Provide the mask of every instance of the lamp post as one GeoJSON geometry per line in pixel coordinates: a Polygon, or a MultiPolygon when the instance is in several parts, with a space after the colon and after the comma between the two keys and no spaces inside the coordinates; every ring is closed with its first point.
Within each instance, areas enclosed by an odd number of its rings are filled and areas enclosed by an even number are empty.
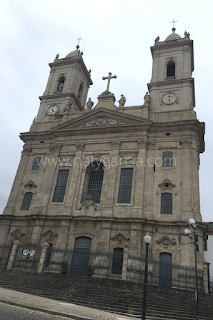
{"type": "Polygon", "coordinates": [[[148,247],[151,241],[151,238],[148,232],[147,232],[144,238],[144,241],[146,245],[146,253],[145,266],[144,283],[143,300],[143,305],[142,316],[142,320],[145,320],[146,318],[146,300],[147,292],[148,276],[148,247]]]}
{"type": "Polygon", "coordinates": [[[184,231],[184,235],[188,236],[190,239],[189,243],[194,245],[195,257],[195,267],[196,285],[196,290],[195,294],[196,300],[196,320],[199,320],[199,311],[198,294],[198,282],[197,265],[197,247],[198,237],[195,230],[197,227],[193,218],[191,218],[188,220],[188,224],[190,228],[191,229],[185,229],[184,231]]]}

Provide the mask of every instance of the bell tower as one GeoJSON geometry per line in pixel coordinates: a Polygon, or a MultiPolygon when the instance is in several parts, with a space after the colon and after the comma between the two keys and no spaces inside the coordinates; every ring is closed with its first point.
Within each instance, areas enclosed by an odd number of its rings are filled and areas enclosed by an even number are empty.
{"type": "Polygon", "coordinates": [[[192,77],[192,73],[194,69],[193,42],[190,38],[190,34],[186,31],[183,38],[175,32],[176,28],[173,28],[171,33],[164,41],[160,42],[159,35],[155,40],[155,44],[151,47],[151,51],[153,60],[151,81],[148,85],[151,99],[150,108],[150,118],[156,121],[169,121],[171,116],[173,120],[184,120],[195,119],[196,115],[193,109],[195,107],[194,80],[192,77]],[[164,112],[171,113],[165,116],[164,112]]]}
{"type": "Polygon", "coordinates": [[[56,55],[54,62],[49,64],[51,70],[45,91],[42,96],[39,97],[41,102],[36,121],[36,123],[54,121],[54,125],[56,125],[55,120],[63,119],[65,121],[69,119],[69,114],[80,111],[84,111],[89,87],[93,84],[90,75],[90,71],[88,71],[82,57],[84,53],[79,50],[79,46],[77,45],[75,50],[67,55],[65,58],[59,59],[59,54],[56,55]]]}

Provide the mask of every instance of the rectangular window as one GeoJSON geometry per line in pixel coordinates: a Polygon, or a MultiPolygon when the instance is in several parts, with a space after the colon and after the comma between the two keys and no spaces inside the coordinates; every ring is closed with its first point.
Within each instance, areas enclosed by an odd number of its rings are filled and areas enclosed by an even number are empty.
{"type": "Polygon", "coordinates": [[[39,170],[41,162],[42,157],[41,159],[41,157],[38,157],[34,158],[34,159],[32,167],[32,171],[36,171],[39,170]]]}
{"type": "Polygon", "coordinates": [[[52,202],[63,202],[66,188],[69,172],[69,170],[59,170],[57,181],[53,198],[52,202]]]}
{"type": "Polygon", "coordinates": [[[21,210],[29,210],[29,209],[31,202],[33,194],[34,193],[28,192],[26,194],[25,192],[24,198],[22,204],[21,210]]]}
{"type": "Polygon", "coordinates": [[[132,182],[133,174],[133,168],[123,168],[121,169],[120,182],[118,199],[118,203],[130,203],[131,201],[132,182]]]}
{"type": "Polygon", "coordinates": [[[162,153],[162,167],[173,167],[173,152],[169,151],[166,151],[162,153]]]}
{"type": "Polygon", "coordinates": [[[172,194],[170,193],[165,193],[161,194],[161,214],[172,214],[172,194]]]}

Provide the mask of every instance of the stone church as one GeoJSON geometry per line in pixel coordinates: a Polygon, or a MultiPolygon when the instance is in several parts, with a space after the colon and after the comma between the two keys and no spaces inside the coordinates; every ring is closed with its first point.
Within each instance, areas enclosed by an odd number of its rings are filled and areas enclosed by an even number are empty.
{"type": "MultiPolygon", "coordinates": [[[[113,91],[112,73],[103,78],[103,85],[107,85],[107,90],[100,94],[96,106],[88,96],[89,87],[93,84],[90,71],[85,64],[79,46],[64,58],[57,56],[53,62],[49,64],[51,70],[44,94],[39,97],[41,101],[37,116],[28,132],[21,133],[20,137],[24,144],[21,158],[6,208],[0,218],[0,246],[12,246],[7,268],[13,268],[17,259],[24,262],[23,254],[29,259],[37,260],[39,272],[49,268],[59,272],[56,262],[65,262],[69,272],[84,274],[86,268],[91,267],[93,271],[103,275],[118,274],[123,280],[134,275],[139,276],[144,269],[145,246],[144,237],[148,231],[150,235],[149,260],[185,267],[194,267],[194,250],[183,233],[189,218],[195,218],[198,227],[197,232],[199,236],[198,269],[203,270],[204,266],[203,251],[203,237],[204,229],[200,212],[199,179],[199,156],[204,150],[204,140],[205,124],[197,119],[194,109],[195,103],[194,80],[192,74],[194,66],[193,41],[186,31],[182,38],[173,27],[172,32],[163,42],[158,36],[151,47],[152,63],[152,73],[147,92],[140,106],[125,106],[125,92],[120,98],[116,107],[113,91]],[[30,246],[37,246],[41,248],[36,259],[36,250],[26,250],[30,246]],[[74,252],[84,252],[83,260],[74,252]],[[116,261],[121,263],[116,268],[116,261]],[[26,248],[17,252],[19,248],[26,248]]],[[[150,274],[155,271],[150,262],[149,269],[150,274]]]]}

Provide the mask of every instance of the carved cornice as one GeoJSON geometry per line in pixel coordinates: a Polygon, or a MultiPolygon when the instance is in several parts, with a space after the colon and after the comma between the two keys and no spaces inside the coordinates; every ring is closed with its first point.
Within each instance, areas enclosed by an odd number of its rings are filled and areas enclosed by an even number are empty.
{"type": "Polygon", "coordinates": [[[155,145],[155,140],[154,140],[147,142],[147,149],[153,149],[155,145]]]}
{"type": "Polygon", "coordinates": [[[138,140],[137,143],[138,141],[138,146],[141,148],[146,148],[147,142],[143,140],[138,140]]]}
{"type": "Polygon", "coordinates": [[[55,145],[51,145],[49,148],[50,154],[60,152],[62,145],[60,144],[53,144],[55,145]]]}
{"type": "Polygon", "coordinates": [[[91,208],[89,207],[93,206],[95,210],[98,210],[98,207],[94,201],[91,195],[88,194],[82,204],[82,207],[80,208],[84,208],[86,209],[91,208]]]}
{"type": "Polygon", "coordinates": [[[112,142],[111,143],[113,148],[116,149],[120,147],[121,143],[121,141],[114,141],[112,142]]]}
{"type": "Polygon", "coordinates": [[[56,233],[50,228],[48,229],[44,232],[43,231],[42,235],[45,236],[47,241],[56,236],[57,236],[57,233],[56,233]]]}
{"type": "Polygon", "coordinates": [[[175,187],[175,186],[169,179],[165,179],[160,185],[159,183],[159,187],[165,189],[171,189],[175,187]]]}
{"type": "Polygon", "coordinates": [[[22,153],[22,155],[30,155],[32,152],[32,148],[30,147],[24,147],[22,153]]]}
{"type": "Polygon", "coordinates": [[[101,112],[96,119],[93,120],[89,122],[85,122],[80,125],[79,127],[98,127],[109,126],[123,124],[127,123],[122,121],[122,120],[109,119],[111,118],[106,117],[106,115],[101,112]]]}
{"type": "Polygon", "coordinates": [[[23,233],[19,228],[17,228],[11,232],[10,233],[15,239],[19,239],[25,235],[24,231],[23,233]]]}
{"type": "Polygon", "coordinates": [[[84,147],[85,144],[83,143],[78,143],[80,144],[76,144],[76,150],[79,151],[83,151],[84,147]]]}
{"type": "Polygon", "coordinates": [[[181,145],[186,148],[191,146],[192,142],[191,140],[183,140],[185,141],[181,141],[181,145]]]}
{"type": "Polygon", "coordinates": [[[120,232],[111,237],[112,240],[116,241],[120,244],[125,241],[126,242],[130,240],[130,238],[128,238],[123,234],[120,232]]]}
{"type": "Polygon", "coordinates": [[[37,185],[31,180],[30,180],[23,186],[26,188],[30,189],[37,188],[37,185]]]}
{"type": "Polygon", "coordinates": [[[177,244],[176,243],[176,241],[173,241],[175,240],[169,238],[168,236],[165,236],[161,238],[156,241],[157,244],[162,244],[166,246],[173,245],[177,244]]]}

